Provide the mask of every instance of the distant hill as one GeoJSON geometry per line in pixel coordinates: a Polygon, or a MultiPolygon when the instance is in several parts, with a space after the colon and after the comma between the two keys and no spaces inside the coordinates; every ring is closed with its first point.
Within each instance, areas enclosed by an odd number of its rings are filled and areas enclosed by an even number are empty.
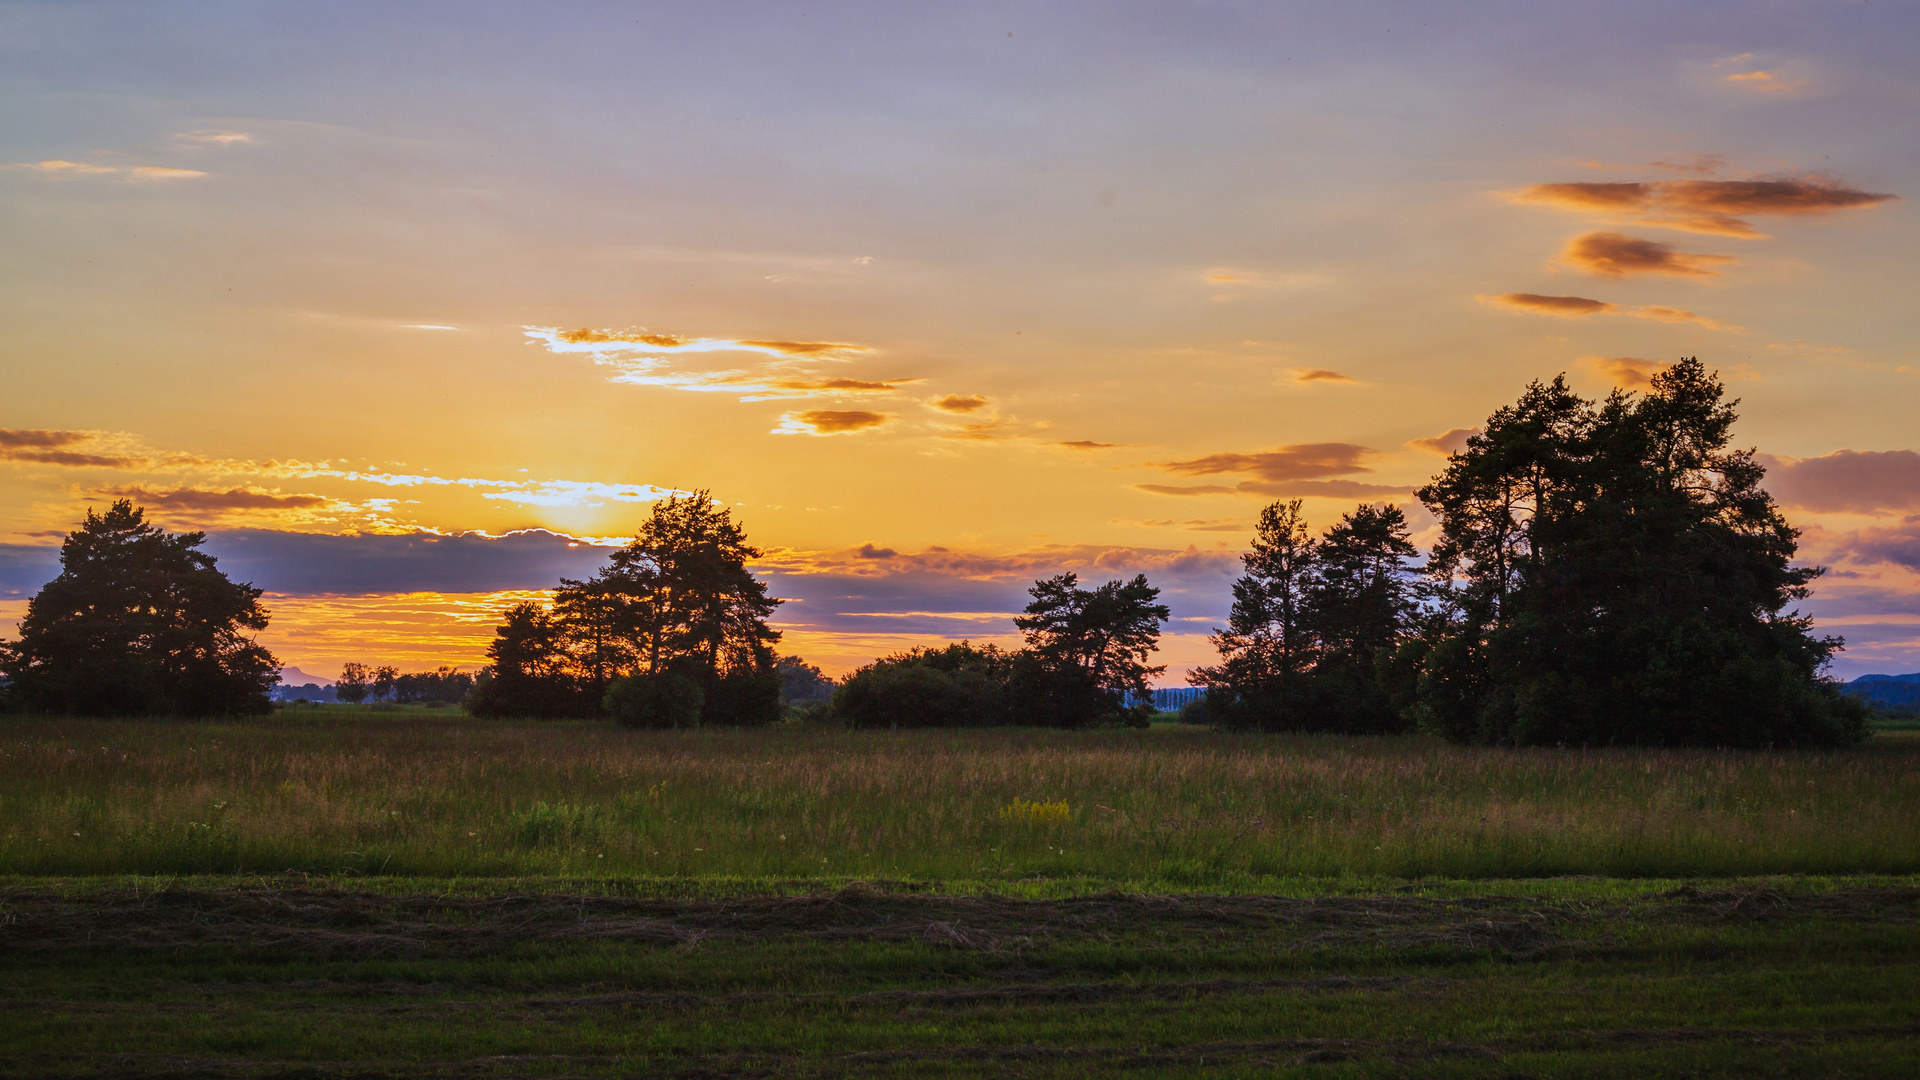
{"type": "Polygon", "coordinates": [[[1920,672],[1900,675],[1871,674],[1861,676],[1844,685],[1847,693],[1863,698],[1877,705],[1890,706],[1909,706],[1920,705],[1920,672]]]}
{"type": "Polygon", "coordinates": [[[309,674],[296,667],[285,667],[280,670],[280,682],[290,686],[309,684],[329,687],[334,685],[334,680],[309,674]]]}

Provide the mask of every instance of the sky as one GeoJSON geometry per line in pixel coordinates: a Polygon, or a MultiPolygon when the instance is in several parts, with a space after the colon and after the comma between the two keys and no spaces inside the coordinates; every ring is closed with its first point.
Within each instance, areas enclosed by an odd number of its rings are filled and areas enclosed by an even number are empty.
{"type": "Polygon", "coordinates": [[[666,492],[710,491],[761,547],[787,651],[839,674],[901,646],[957,638],[1006,642],[1033,580],[1069,569],[1091,582],[1146,572],[1174,610],[1161,653],[1167,686],[1204,661],[1261,505],[1299,496],[1317,529],[1366,500],[1405,506],[1421,541],[1435,525],[1411,494],[1491,411],[1560,372],[1589,397],[1636,386],[1680,355],[1719,370],[1810,562],[1830,568],[1804,609],[1848,643],[1835,674],[1920,671],[1920,218],[1920,7],[1869,3],[506,4],[0,3],[0,634],[9,633],[86,511],[129,497],[167,528],[203,530],[224,571],[264,588],[275,618],[262,638],[286,664],[329,677],[345,662],[478,664],[502,608],[594,568],[666,492]]]}

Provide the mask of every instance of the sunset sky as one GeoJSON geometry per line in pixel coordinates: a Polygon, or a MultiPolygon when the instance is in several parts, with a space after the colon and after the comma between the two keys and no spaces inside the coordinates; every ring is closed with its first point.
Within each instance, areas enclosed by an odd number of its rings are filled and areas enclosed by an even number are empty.
{"type": "Polygon", "coordinates": [[[1743,402],[1736,440],[1769,456],[1769,486],[1804,532],[1802,556],[1830,568],[1808,610],[1849,643],[1834,672],[1920,672],[1920,8],[1875,3],[1527,4],[0,4],[0,634],[9,634],[85,509],[130,497],[170,529],[204,529],[228,573],[270,590],[268,643],[284,663],[330,678],[344,661],[476,664],[504,604],[592,568],[665,491],[710,489],[763,549],[789,651],[839,673],[906,643],[1009,638],[1027,584],[1065,568],[1097,580],[1145,571],[1172,603],[1165,684],[1205,659],[1260,506],[1299,495],[1318,529],[1361,500],[1404,504],[1423,540],[1433,522],[1409,495],[1489,412],[1558,372],[1589,396],[1640,385],[1662,362],[1697,354],[1743,402]]]}

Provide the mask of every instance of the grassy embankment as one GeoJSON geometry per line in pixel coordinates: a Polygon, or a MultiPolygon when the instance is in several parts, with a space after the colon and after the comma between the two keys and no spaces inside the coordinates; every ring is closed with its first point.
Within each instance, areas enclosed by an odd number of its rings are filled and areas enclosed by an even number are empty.
{"type": "Polygon", "coordinates": [[[300,1075],[1407,1076],[1914,1075],[1920,1060],[1920,738],[1897,734],[1845,753],[1478,751],[1418,740],[1267,739],[1177,730],[1100,733],[623,732],[603,725],[480,723],[447,716],[318,714],[259,724],[13,721],[0,736],[0,1075],[300,1075]]]}

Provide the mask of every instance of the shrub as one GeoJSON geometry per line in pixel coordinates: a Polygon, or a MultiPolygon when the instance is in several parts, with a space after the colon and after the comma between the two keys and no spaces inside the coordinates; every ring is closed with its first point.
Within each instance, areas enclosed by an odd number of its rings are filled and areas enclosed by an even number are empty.
{"type": "Polygon", "coordinates": [[[1009,657],[995,647],[976,648],[964,642],[938,649],[916,648],[877,661],[851,674],[834,694],[831,713],[848,726],[869,728],[998,726],[1012,722],[1006,675],[1009,657]]]}
{"type": "Polygon", "coordinates": [[[678,673],[663,672],[654,675],[640,674],[613,680],[608,686],[603,699],[603,710],[623,726],[631,728],[656,729],[692,728],[701,724],[705,695],[698,683],[678,673]]]}
{"type": "Polygon", "coordinates": [[[725,674],[707,684],[700,719],[702,724],[722,726],[758,726],[778,722],[783,716],[780,694],[781,682],[778,674],[769,669],[765,671],[736,671],[725,674]]]}

